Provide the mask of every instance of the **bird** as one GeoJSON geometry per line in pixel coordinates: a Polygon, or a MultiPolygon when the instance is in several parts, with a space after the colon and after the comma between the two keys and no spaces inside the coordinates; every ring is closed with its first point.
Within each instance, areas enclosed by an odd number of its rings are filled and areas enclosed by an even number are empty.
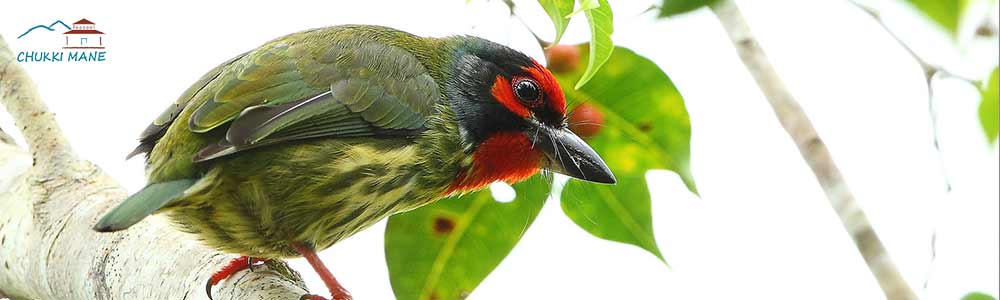
{"type": "MultiPolygon", "coordinates": [[[[479,190],[498,180],[514,184],[544,170],[599,184],[613,184],[617,181],[602,158],[583,140],[568,129],[565,96],[553,74],[531,57],[501,44],[474,36],[422,37],[396,29],[373,25],[340,25],[302,31],[283,36],[229,59],[203,75],[140,134],[139,144],[128,157],[145,153],[147,185],[105,214],[93,227],[98,233],[125,230],[150,215],[163,213],[177,229],[190,233],[210,248],[241,255],[212,276],[205,288],[211,298],[211,287],[234,273],[271,259],[305,257],[330,291],[332,299],[345,300],[353,298],[315,254],[393,214],[402,213],[451,196],[479,190]]],[[[315,295],[303,295],[303,299],[326,299],[315,295]]]]}

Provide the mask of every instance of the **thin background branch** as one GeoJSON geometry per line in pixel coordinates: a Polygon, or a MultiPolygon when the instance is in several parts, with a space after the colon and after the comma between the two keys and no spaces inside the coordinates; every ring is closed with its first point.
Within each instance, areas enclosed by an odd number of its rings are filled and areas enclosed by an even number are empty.
{"type": "Polygon", "coordinates": [[[886,296],[890,300],[912,300],[918,298],[901,275],[868,220],[866,215],[855,199],[827,148],[801,107],[788,90],[750,30],[749,26],[739,10],[732,0],[722,0],[712,5],[711,9],[718,17],[734,45],[739,56],[770,103],[779,121],[796,144],[803,158],[810,167],[826,194],[828,199],[886,296]]]}
{"type": "MultiPolygon", "coordinates": [[[[927,104],[929,117],[931,122],[932,142],[938,158],[939,168],[943,178],[946,195],[950,195],[953,189],[950,177],[947,173],[944,156],[941,149],[938,116],[934,98],[934,80],[945,77],[961,80],[978,88],[980,81],[960,75],[943,66],[932,63],[922,57],[907,43],[888,26],[877,9],[854,0],[847,1],[872,17],[886,33],[916,61],[923,71],[927,88],[927,104]]],[[[976,36],[994,39],[998,31],[990,21],[991,13],[986,13],[976,31],[976,36]]],[[[930,242],[931,259],[929,264],[933,265],[937,257],[937,247],[938,231],[936,226],[933,227],[930,242]]],[[[929,285],[930,278],[929,270],[921,287],[925,292],[929,285]]]]}

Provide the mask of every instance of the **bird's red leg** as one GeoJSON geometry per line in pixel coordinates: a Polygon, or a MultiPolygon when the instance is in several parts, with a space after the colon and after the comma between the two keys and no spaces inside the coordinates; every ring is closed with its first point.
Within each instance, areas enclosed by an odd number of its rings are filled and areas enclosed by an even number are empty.
{"type": "Polygon", "coordinates": [[[206,292],[210,300],[212,297],[211,288],[223,280],[230,277],[236,273],[243,270],[252,268],[255,264],[268,261],[267,259],[244,256],[241,256],[232,260],[225,266],[210,277],[206,287],[206,292]]]}
{"type": "MultiPolygon", "coordinates": [[[[353,298],[350,294],[336,279],[321,261],[312,247],[299,243],[294,243],[290,243],[309,263],[320,277],[330,291],[333,300],[350,300],[353,298]]],[[[303,299],[317,300],[323,298],[310,295],[305,295],[303,299]]]]}

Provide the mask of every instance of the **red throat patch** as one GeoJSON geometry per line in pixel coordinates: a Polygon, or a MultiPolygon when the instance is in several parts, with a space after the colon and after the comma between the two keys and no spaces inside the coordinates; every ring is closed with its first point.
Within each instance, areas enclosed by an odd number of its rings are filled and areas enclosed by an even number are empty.
{"type": "Polygon", "coordinates": [[[445,192],[446,195],[457,192],[465,192],[479,189],[495,181],[502,181],[513,183],[523,180],[537,173],[542,155],[537,148],[533,148],[526,134],[519,132],[500,132],[494,134],[481,143],[473,154],[473,162],[471,168],[462,170],[454,180],[445,192]]]}

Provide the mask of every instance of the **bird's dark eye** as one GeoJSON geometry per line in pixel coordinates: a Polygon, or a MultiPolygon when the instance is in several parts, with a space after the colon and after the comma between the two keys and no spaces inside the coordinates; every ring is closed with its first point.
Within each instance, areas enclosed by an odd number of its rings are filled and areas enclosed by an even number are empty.
{"type": "Polygon", "coordinates": [[[541,89],[538,83],[531,79],[523,78],[515,80],[512,87],[514,91],[515,96],[522,102],[527,104],[531,104],[535,103],[540,100],[541,96],[541,89]]]}

